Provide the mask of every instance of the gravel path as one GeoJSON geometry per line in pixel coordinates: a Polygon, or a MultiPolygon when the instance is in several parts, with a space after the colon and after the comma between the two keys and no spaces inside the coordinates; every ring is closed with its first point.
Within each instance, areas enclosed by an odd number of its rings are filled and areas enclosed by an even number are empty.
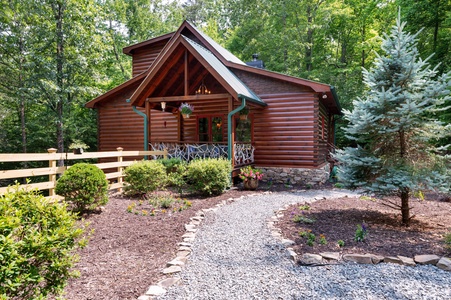
{"type": "Polygon", "coordinates": [[[451,299],[451,272],[446,272],[432,266],[405,267],[391,264],[365,265],[347,264],[319,267],[307,267],[295,266],[289,259],[284,247],[271,236],[266,221],[273,215],[273,211],[287,204],[314,201],[315,197],[322,198],[338,197],[352,194],[351,192],[326,190],[305,192],[301,194],[275,193],[242,199],[220,208],[214,213],[208,213],[196,236],[191,257],[181,273],[181,284],[171,287],[166,295],[156,298],[161,300],[190,299],[228,299],[339,299],[451,299]]]}

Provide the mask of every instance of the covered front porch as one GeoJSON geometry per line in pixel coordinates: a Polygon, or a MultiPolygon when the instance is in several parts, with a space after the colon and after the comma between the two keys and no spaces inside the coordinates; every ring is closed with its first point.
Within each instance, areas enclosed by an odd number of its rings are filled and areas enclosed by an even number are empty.
{"type": "Polygon", "coordinates": [[[180,35],[169,43],[157,61],[150,69],[146,77],[128,101],[132,104],[134,110],[144,118],[144,148],[150,150],[167,149],[169,157],[174,157],[189,161],[200,158],[225,158],[230,160],[234,169],[254,163],[253,126],[253,113],[264,108],[266,104],[240,80],[211,52],[196,42],[184,36],[180,35]],[[194,109],[189,115],[182,114],[180,110],[182,105],[188,105],[194,109]],[[245,115],[246,119],[239,116],[245,115]]]}
{"type": "MultiPolygon", "coordinates": [[[[222,158],[229,159],[228,143],[201,143],[173,142],[151,142],[149,145],[151,150],[168,150],[168,158],[178,158],[188,162],[195,159],[212,158],[222,158]]],[[[231,161],[235,170],[243,166],[253,164],[254,162],[254,148],[251,143],[234,143],[233,146],[231,161]]]]}

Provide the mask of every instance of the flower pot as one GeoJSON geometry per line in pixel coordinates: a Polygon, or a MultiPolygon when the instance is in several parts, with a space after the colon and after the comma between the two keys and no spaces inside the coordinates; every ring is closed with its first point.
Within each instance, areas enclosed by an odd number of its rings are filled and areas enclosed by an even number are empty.
{"type": "Polygon", "coordinates": [[[258,179],[253,178],[249,178],[249,179],[244,180],[244,189],[249,190],[256,190],[258,186],[258,179]]]}
{"type": "Polygon", "coordinates": [[[247,120],[248,115],[241,115],[239,116],[240,120],[247,120]]]}
{"type": "Polygon", "coordinates": [[[190,118],[190,114],[182,114],[183,118],[186,119],[190,118]]]}

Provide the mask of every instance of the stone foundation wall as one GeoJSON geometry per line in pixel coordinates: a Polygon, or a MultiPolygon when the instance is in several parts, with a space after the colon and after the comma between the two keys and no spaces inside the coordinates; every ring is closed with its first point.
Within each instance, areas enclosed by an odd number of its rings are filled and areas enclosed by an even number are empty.
{"type": "Polygon", "coordinates": [[[320,185],[321,185],[329,179],[330,173],[330,168],[329,164],[327,164],[320,168],[316,169],[294,168],[287,168],[265,167],[256,166],[263,171],[264,175],[262,181],[266,182],[272,179],[273,183],[280,183],[287,184],[289,179],[290,184],[320,185]]]}

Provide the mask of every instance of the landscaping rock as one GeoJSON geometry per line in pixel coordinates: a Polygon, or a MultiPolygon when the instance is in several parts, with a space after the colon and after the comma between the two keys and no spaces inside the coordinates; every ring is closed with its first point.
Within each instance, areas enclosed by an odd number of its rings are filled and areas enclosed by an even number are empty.
{"type": "Polygon", "coordinates": [[[191,224],[188,224],[184,225],[186,231],[196,229],[196,226],[191,224]]]}
{"type": "Polygon", "coordinates": [[[397,257],[385,257],[384,260],[385,263],[392,263],[396,264],[403,265],[403,261],[399,258],[397,257]]]}
{"type": "Polygon", "coordinates": [[[338,252],[324,252],[319,254],[324,258],[328,260],[337,260],[337,262],[340,258],[340,253],[338,252]]]}
{"type": "Polygon", "coordinates": [[[288,246],[296,245],[295,244],[295,242],[289,239],[282,239],[282,244],[287,247],[288,246]]]}
{"type": "Polygon", "coordinates": [[[415,261],[411,258],[403,256],[397,256],[402,262],[403,265],[410,266],[416,266],[416,265],[415,261]]]}
{"type": "Polygon", "coordinates": [[[322,256],[315,254],[306,253],[302,255],[303,256],[299,259],[299,263],[303,265],[312,265],[321,264],[323,263],[322,256]]]}
{"type": "Polygon", "coordinates": [[[291,260],[296,261],[297,257],[297,255],[295,251],[291,248],[287,248],[287,252],[289,257],[290,257],[291,260]]]}
{"type": "Polygon", "coordinates": [[[158,283],[158,285],[164,288],[168,288],[172,286],[181,280],[180,279],[180,278],[175,277],[171,277],[163,280],[158,283]]]}
{"type": "Polygon", "coordinates": [[[437,262],[436,266],[441,269],[447,271],[451,271],[451,258],[443,257],[437,262]]]}
{"type": "Polygon", "coordinates": [[[195,233],[191,232],[187,232],[181,236],[183,237],[181,238],[195,238],[195,233]]]}
{"type": "Polygon", "coordinates": [[[161,286],[153,285],[149,287],[146,293],[146,295],[155,296],[157,296],[165,294],[168,291],[161,286]]]}
{"type": "Polygon", "coordinates": [[[137,298],[139,299],[136,300],[151,300],[151,297],[147,295],[143,295],[137,298]]]}
{"type": "Polygon", "coordinates": [[[440,259],[440,257],[436,255],[417,255],[414,257],[414,261],[417,263],[424,265],[433,264],[431,265],[436,265],[437,263],[440,259]]]}
{"type": "Polygon", "coordinates": [[[186,261],[186,258],[184,262],[181,258],[182,257],[177,257],[179,258],[176,258],[167,263],[167,266],[184,266],[186,261]]]}
{"type": "Polygon", "coordinates": [[[350,261],[362,264],[373,264],[372,257],[372,255],[370,254],[346,254],[342,256],[345,261],[350,261]]]}
{"type": "Polygon", "coordinates": [[[182,271],[182,270],[180,266],[170,266],[170,267],[163,269],[162,273],[165,274],[169,274],[178,273],[182,271]]]}
{"type": "Polygon", "coordinates": [[[177,257],[188,257],[191,253],[191,251],[178,251],[177,253],[177,257]]]}
{"type": "Polygon", "coordinates": [[[384,260],[384,257],[379,255],[371,255],[371,257],[373,264],[378,264],[384,260]]]}

